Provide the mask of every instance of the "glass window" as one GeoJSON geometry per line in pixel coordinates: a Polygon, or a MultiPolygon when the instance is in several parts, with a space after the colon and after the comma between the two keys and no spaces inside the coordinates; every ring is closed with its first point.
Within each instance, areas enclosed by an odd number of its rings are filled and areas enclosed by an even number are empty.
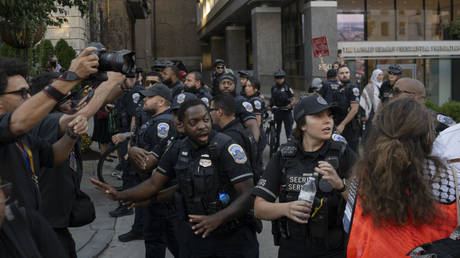
{"type": "Polygon", "coordinates": [[[341,0],[337,1],[337,8],[339,13],[354,13],[358,12],[359,13],[363,13],[364,11],[364,2],[365,0],[341,0]]]}
{"type": "Polygon", "coordinates": [[[425,3],[425,40],[441,40],[446,38],[444,31],[441,26],[442,24],[446,24],[450,23],[451,0],[427,0],[425,3]]]}
{"type": "Polygon", "coordinates": [[[424,40],[424,32],[423,9],[423,1],[417,0],[404,0],[402,1],[396,1],[397,5],[397,21],[398,25],[397,32],[397,40],[424,40]]]}
{"type": "Polygon", "coordinates": [[[338,39],[338,41],[365,41],[364,34],[364,14],[338,14],[337,17],[338,39]]]}
{"type": "Polygon", "coordinates": [[[367,40],[372,41],[391,41],[395,40],[395,17],[394,0],[379,0],[375,1],[367,0],[367,40]]]}

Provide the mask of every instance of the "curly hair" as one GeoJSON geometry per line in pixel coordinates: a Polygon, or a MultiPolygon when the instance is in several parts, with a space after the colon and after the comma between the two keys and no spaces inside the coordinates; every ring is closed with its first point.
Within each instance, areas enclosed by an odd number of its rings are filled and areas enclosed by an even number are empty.
{"type": "Polygon", "coordinates": [[[8,77],[19,75],[23,77],[26,79],[28,75],[28,69],[26,64],[22,61],[20,59],[7,57],[0,57],[0,93],[1,93],[5,92],[7,87],[8,81],[8,77]]]}
{"type": "Polygon", "coordinates": [[[434,198],[432,194],[430,181],[424,179],[424,168],[426,160],[432,160],[437,169],[436,178],[444,166],[438,158],[430,156],[435,136],[434,131],[434,122],[428,110],[414,99],[404,98],[389,102],[381,111],[377,118],[376,124],[363,150],[363,157],[354,168],[354,173],[360,181],[359,197],[362,203],[363,215],[369,214],[372,218],[374,223],[378,226],[385,222],[392,222],[396,225],[405,225],[410,218],[415,225],[429,222],[435,217],[434,198]]]}

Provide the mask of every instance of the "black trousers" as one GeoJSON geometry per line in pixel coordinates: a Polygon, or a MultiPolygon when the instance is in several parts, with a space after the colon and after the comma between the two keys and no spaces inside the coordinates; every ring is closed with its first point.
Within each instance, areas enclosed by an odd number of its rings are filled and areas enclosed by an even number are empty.
{"type": "Polygon", "coordinates": [[[259,245],[256,237],[256,233],[245,226],[232,233],[215,236],[211,235],[203,239],[200,235],[198,236],[194,234],[189,223],[181,221],[179,225],[181,230],[180,243],[180,257],[183,258],[259,258],[259,245]]]}
{"type": "Polygon", "coordinates": [[[177,219],[175,209],[172,205],[151,203],[145,208],[143,217],[144,221],[144,238],[147,258],[164,258],[166,254],[166,248],[168,248],[175,258],[179,258],[179,244],[175,236],[177,224],[177,219]]]}
{"type": "Polygon", "coordinates": [[[319,242],[313,242],[308,239],[296,239],[292,238],[288,239],[280,238],[280,247],[278,253],[278,258],[345,258],[345,248],[343,244],[336,248],[330,249],[323,241],[319,242]]]}
{"type": "Polygon", "coordinates": [[[75,242],[68,228],[53,228],[53,229],[56,233],[57,236],[65,251],[68,255],[71,258],[77,258],[75,242]]]}
{"type": "MultiPolygon", "coordinates": [[[[129,164],[126,168],[124,168],[122,177],[123,183],[123,187],[122,185],[123,190],[131,188],[141,183],[142,182],[139,176],[129,164]]],[[[134,208],[135,216],[134,222],[132,226],[132,231],[139,235],[143,235],[143,221],[144,211],[146,207],[140,206],[134,208]]]]}
{"type": "MultiPolygon", "coordinates": [[[[283,122],[285,129],[286,137],[289,138],[292,136],[293,118],[291,110],[280,110],[274,112],[274,117],[276,129],[277,139],[280,139],[281,129],[283,122]]],[[[276,144],[278,145],[281,143],[279,142],[276,144]]]]}

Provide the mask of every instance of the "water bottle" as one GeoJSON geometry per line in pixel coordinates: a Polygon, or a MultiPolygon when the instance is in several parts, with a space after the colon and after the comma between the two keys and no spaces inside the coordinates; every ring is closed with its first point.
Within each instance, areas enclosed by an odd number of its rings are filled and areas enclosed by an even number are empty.
{"type": "MultiPolygon", "coordinates": [[[[302,187],[298,197],[298,200],[304,201],[310,203],[308,204],[313,204],[314,198],[316,194],[317,189],[316,188],[316,182],[315,177],[308,177],[307,181],[306,182],[302,187]]],[[[308,221],[308,219],[305,220],[308,221]]]]}
{"type": "Polygon", "coordinates": [[[230,196],[228,194],[224,192],[225,193],[219,193],[219,199],[221,203],[225,206],[229,204],[230,202],[230,196]]]}

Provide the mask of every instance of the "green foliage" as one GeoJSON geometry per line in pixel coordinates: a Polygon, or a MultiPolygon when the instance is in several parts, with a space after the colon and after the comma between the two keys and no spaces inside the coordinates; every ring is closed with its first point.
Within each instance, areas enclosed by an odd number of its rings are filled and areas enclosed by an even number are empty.
{"type": "Polygon", "coordinates": [[[55,53],[61,66],[66,70],[69,68],[71,62],[76,56],[76,52],[64,39],[60,39],[56,44],[55,49],[55,53]]]}
{"type": "Polygon", "coordinates": [[[14,48],[5,43],[2,43],[0,47],[0,56],[12,57],[16,57],[17,51],[18,50],[14,48]]]}
{"type": "Polygon", "coordinates": [[[440,113],[441,113],[454,119],[457,123],[460,122],[460,102],[455,101],[451,101],[447,102],[440,106],[440,107],[433,103],[431,100],[427,99],[425,102],[425,104],[428,108],[440,113]]]}
{"type": "Polygon", "coordinates": [[[41,67],[45,67],[46,64],[48,60],[51,55],[55,54],[55,50],[50,40],[42,40],[37,46],[39,54],[38,54],[41,67]]]}
{"type": "Polygon", "coordinates": [[[459,40],[460,38],[460,16],[459,16],[454,20],[452,21],[448,24],[443,24],[440,26],[444,29],[447,29],[449,34],[452,39],[459,40]]]}
{"type": "Polygon", "coordinates": [[[1,21],[5,21],[9,25],[13,26],[18,24],[39,25],[47,25],[58,26],[65,22],[66,20],[64,16],[56,16],[50,15],[53,13],[66,15],[67,13],[66,8],[77,7],[80,12],[81,12],[82,16],[88,13],[90,4],[94,0],[0,0],[0,13],[1,21]]]}

